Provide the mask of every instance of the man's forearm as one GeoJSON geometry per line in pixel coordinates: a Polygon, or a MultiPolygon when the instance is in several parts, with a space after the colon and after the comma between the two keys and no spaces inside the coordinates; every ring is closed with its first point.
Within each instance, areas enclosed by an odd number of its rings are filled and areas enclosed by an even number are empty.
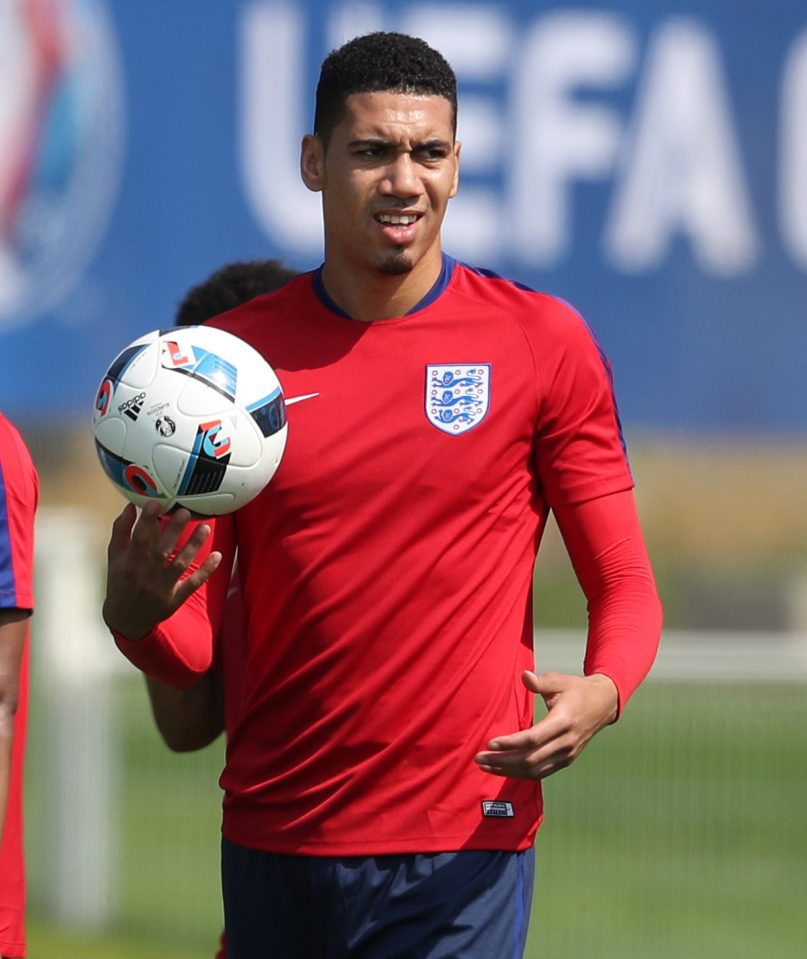
{"type": "Polygon", "coordinates": [[[147,676],[146,683],[155,722],[159,731],[169,748],[177,752],[193,751],[205,747],[215,740],[224,728],[223,690],[219,676],[213,670],[206,672],[194,685],[182,690],[176,690],[147,676]]]}
{"type": "Polygon", "coordinates": [[[632,492],[621,492],[556,511],[557,519],[579,581],[588,601],[589,630],[584,669],[587,675],[598,673],[608,676],[618,688],[620,711],[650,669],[657,653],[662,623],[662,610],[636,510],[632,492]]]}

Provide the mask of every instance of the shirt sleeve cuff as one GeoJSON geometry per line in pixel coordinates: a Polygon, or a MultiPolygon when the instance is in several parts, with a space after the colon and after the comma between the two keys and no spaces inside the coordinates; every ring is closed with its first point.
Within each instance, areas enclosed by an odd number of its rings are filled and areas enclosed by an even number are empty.
{"type": "Polygon", "coordinates": [[[138,640],[130,640],[114,630],[111,631],[117,647],[131,663],[151,678],[177,689],[186,688],[194,684],[210,665],[200,657],[192,660],[178,651],[163,627],[159,625],[138,640]]]}

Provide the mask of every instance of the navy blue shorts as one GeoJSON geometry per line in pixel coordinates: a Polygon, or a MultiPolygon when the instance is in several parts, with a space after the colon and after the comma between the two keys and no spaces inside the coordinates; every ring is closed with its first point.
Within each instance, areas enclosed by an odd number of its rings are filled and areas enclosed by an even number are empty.
{"type": "Polygon", "coordinates": [[[522,959],[532,898],[534,851],[516,852],[484,851],[356,857],[320,857],[276,854],[250,849],[224,840],[222,846],[222,872],[228,959],[522,959]]]}

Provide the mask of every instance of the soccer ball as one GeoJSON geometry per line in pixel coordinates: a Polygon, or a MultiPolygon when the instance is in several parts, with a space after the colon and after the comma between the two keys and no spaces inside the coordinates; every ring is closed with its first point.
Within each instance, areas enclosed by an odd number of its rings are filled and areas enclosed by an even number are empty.
{"type": "Polygon", "coordinates": [[[156,498],[168,511],[182,505],[201,517],[230,513],[253,499],[268,483],[280,464],[287,438],[286,410],[280,384],[273,369],[256,350],[236,336],[206,325],[153,331],[132,342],[112,361],[97,391],[93,420],[94,443],[103,469],[116,488],[139,507],[156,498]]]}

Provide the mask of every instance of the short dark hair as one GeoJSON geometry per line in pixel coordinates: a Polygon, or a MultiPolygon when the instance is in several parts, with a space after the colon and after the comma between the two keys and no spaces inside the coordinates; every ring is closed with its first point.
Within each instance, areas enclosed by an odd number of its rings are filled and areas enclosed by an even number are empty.
{"type": "Polygon", "coordinates": [[[259,295],[273,291],[298,275],[298,271],[286,267],[279,259],[238,261],[226,265],[215,271],[205,280],[189,290],[177,308],[175,319],[175,326],[186,326],[199,325],[220,314],[236,307],[259,295]]]}
{"type": "Polygon", "coordinates": [[[457,83],[454,71],[442,55],[421,39],[398,33],[376,32],[355,38],[329,54],[322,63],[316,94],[314,130],[326,146],[334,128],[344,114],[346,101],[351,94],[384,91],[439,95],[447,99],[452,107],[452,131],[456,136],[457,114],[457,83]]]}

